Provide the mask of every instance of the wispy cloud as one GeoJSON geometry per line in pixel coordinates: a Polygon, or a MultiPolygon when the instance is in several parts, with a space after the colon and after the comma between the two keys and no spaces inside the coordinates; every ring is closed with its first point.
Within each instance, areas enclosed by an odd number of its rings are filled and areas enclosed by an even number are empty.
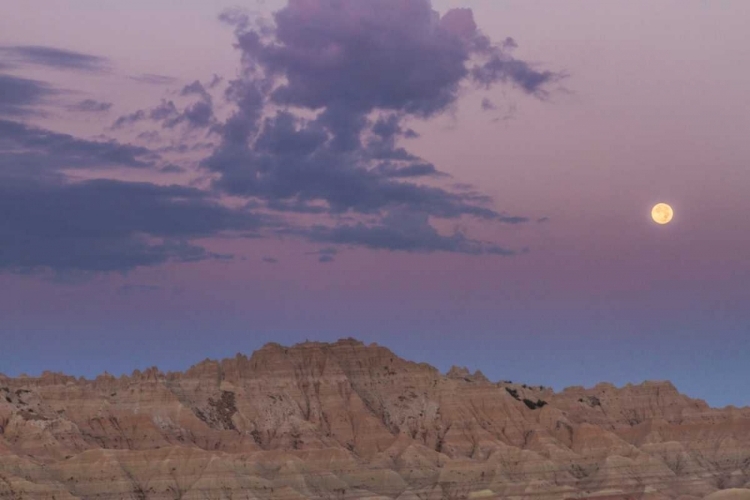
{"type": "Polygon", "coordinates": [[[96,113],[100,113],[108,111],[113,105],[111,102],[103,102],[91,99],[86,99],[73,104],[66,107],[70,111],[83,112],[96,113]]]}
{"type": "Polygon", "coordinates": [[[174,83],[178,80],[176,78],[169,76],[154,74],[143,74],[139,75],[131,76],[129,78],[136,81],[143,83],[157,85],[165,85],[174,83]]]}
{"type": "Polygon", "coordinates": [[[0,55],[11,63],[41,65],[57,69],[92,72],[102,72],[110,70],[110,61],[106,58],[58,48],[42,46],[24,46],[8,46],[0,47],[0,55]]]}
{"type": "Polygon", "coordinates": [[[448,235],[442,235],[429,223],[427,213],[395,212],[386,215],[381,222],[374,224],[359,223],[339,225],[331,227],[316,226],[309,230],[308,237],[314,241],[350,245],[362,246],[374,249],[426,253],[438,251],[478,255],[486,254],[508,256],[515,255],[519,252],[488,242],[482,242],[468,238],[464,233],[456,231],[448,235]]]}

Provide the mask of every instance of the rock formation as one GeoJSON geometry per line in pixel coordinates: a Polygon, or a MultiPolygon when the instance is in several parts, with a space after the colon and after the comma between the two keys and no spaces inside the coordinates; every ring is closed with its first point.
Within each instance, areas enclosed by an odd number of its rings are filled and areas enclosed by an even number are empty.
{"type": "Polygon", "coordinates": [[[90,380],[46,372],[40,377],[0,378],[0,499],[194,500],[225,499],[283,500],[309,498],[332,500],[355,498],[417,500],[506,498],[511,499],[661,499],[744,498],[742,488],[750,488],[750,408],[711,409],[705,402],[681,395],[670,382],[651,382],[619,388],[603,383],[589,389],[574,387],[557,393],[548,388],[490,381],[482,374],[455,367],[444,376],[432,366],[405,361],[385,348],[348,339],[331,344],[309,342],[289,347],[269,343],[249,357],[241,355],[221,361],[206,360],[181,373],[163,373],[154,368],[119,378],[106,374],[90,380]]]}

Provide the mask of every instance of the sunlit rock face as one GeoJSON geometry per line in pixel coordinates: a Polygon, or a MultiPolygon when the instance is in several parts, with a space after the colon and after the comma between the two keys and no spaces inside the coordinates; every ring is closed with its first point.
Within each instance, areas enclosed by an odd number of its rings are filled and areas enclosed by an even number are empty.
{"type": "Polygon", "coordinates": [[[118,378],[106,374],[91,381],[48,372],[37,378],[0,378],[0,499],[191,499],[392,498],[407,500],[504,498],[713,499],[745,499],[750,487],[750,409],[716,409],[683,395],[667,382],[651,382],[619,388],[603,383],[589,389],[574,387],[555,394],[551,389],[506,382],[492,383],[481,373],[454,366],[445,376],[429,365],[405,361],[383,347],[347,339],[331,344],[309,342],[289,347],[270,343],[249,357],[201,362],[183,373],[163,373],[155,368],[118,378]]]}

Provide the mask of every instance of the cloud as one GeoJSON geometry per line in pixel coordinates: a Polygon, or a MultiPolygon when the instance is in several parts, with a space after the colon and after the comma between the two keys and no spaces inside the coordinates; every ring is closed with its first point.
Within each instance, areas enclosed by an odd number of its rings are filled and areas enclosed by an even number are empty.
{"type": "Polygon", "coordinates": [[[218,75],[214,74],[211,80],[208,84],[208,88],[212,88],[211,89],[215,87],[223,81],[223,78],[218,75]]]}
{"type": "Polygon", "coordinates": [[[439,251],[469,254],[473,255],[488,254],[507,256],[518,254],[513,250],[504,248],[492,243],[486,243],[471,239],[461,232],[457,231],[449,235],[440,235],[429,222],[427,214],[408,211],[390,212],[380,223],[367,225],[363,223],[340,225],[332,227],[314,226],[306,235],[313,241],[339,244],[363,246],[374,249],[382,249],[398,251],[429,253],[439,251]]]}
{"type": "Polygon", "coordinates": [[[278,263],[278,259],[271,257],[266,256],[262,258],[262,262],[270,264],[273,264],[278,263]]]}
{"type": "Polygon", "coordinates": [[[133,80],[142,83],[157,85],[165,85],[174,83],[178,80],[173,77],[163,75],[151,74],[142,74],[140,75],[127,77],[133,80]]]}
{"type": "Polygon", "coordinates": [[[177,165],[173,164],[169,164],[162,167],[158,170],[163,173],[182,173],[186,172],[186,169],[177,165]]]}
{"type": "Polygon", "coordinates": [[[104,102],[98,101],[91,99],[86,99],[75,104],[68,106],[67,109],[71,111],[99,113],[107,111],[111,108],[113,104],[109,102],[104,102]]]}
{"type": "Polygon", "coordinates": [[[255,231],[265,223],[265,219],[245,211],[226,208],[211,199],[209,193],[191,188],[106,180],[93,180],[74,184],[44,183],[32,182],[0,185],[0,214],[5,214],[0,220],[0,269],[23,272],[47,269],[57,272],[83,271],[102,272],[124,272],[140,266],[151,266],[170,261],[189,262],[210,259],[226,259],[232,257],[213,252],[192,243],[192,239],[216,236],[226,231],[255,231]]]}
{"type": "Polygon", "coordinates": [[[481,103],[481,109],[484,111],[488,111],[495,110],[498,108],[497,107],[491,100],[487,98],[483,98],[482,102],[481,103]]]}
{"type": "Polygon", "coordinates": [[[129,114],[118,117],[111,127],[114,129],[121,128],[127,125],[131,125],[140,121],[149,120],[157,122],[164,121],[175,120],[180,114],[176,106],[173,101],[162,100],[160,104],[148,110],[141,109],[129,114]]]}
{"type": "Polygon", "coordinates": [[[490,57],[488,61],[473,68],[471,74],[475,81],[487,87],[499,82],[505,83],[509,82],[519,87],[528,93],[540,96],[546,95],[545,86],[551,82],[561,79],[563,75],[549,71],[538,71],[532,68],[529,63],[512,58],[498,52],[490,57]]]}
{"type": "Polygon", "coordinates": [[[109,62],[107,58],[57,48],[41,46],[6,46],[0,48],[0,54],[7,58],[12,62],[19,63],[40,65],[58,69],[94,72],[100,72],[109,70],[109,62]]]}
{"type": "Polygon", "coordinates": [[[118,117],[115,121],[112,126],[113,129],[121,128],[127,125],[131,125],[135,123],[146,119],[148,115],[145,110],[137,110],[137,111],[118,117]]]}
{"type": "Polygon", "coordinates": [[[209,191],[180,186],[161,186],[145,182],[128,182],[105,179],[71,182],[63,172],[67,168],[129,167],[134,168],[156,167],[161,162],[157,154],[146,148],[110,141],[92,141],[13,121],[0,120],[0,271],[31,272],[50,270],[57,275],[97,272],[124,272],[142,266],[150,266],[171,262],[189,262],[203,260],[225,260],[232,256],[214,252],[194,243],[193,240],[230,234],[255,235],[262,228],[275,222],[269,217],[251,213],[246,209],[232,209],[219,204],[209,191]]]}
{"type": "Polygon", "coordinates": [[[285,82],[274,89],[270,97],[275,103],[293,105],[313,109],[326,108],[341,115],[360,115],[375,109],[397,110],[422,116],[429,116],[443,110],[456,100],[460,82],[467,74],[466,62],[471,54],[460,39],[441,28],[428,1],[375,0],[371,2],[352,2],[336,3],[324,1],[292,2],[274,15],[276,25],[273,39],[265,41],[257,31],[247,30],[235,18],[234,23],[239,27],[238,42],[246,61],[261,66],[270,76],[284,76],[285,82]]]}
{"type": "Polygon", "coordinates": [[[189,95],[196,94],[207,100],[211,99],[210,95],[200,81],[196,80],[195,81],[187,85],[181,90],[180,95],[184,96],[189,95]]]}
{"type": "Polygon", "coordinates": [[[442,175],[436,167],[398,144],[417,134],[403,125],[408,119],[434,117],[456,104],[462,84],[476,82],[485,86],[509,81],[532,93],[539,91],[552,75],[519,70],[517,61],[505,52],[512,44],[495,45],[478,31],[470,9],[453,9],[441,17],[427,0],[375,0],[368,2],[293,1],[274,14],[274,25],[265,25],[236,9],[222,13],[221,20],[234,26],[243,63],[242,77],[230,82],[225,96],[237,109],[226,122],[214,128],[222,135],[222,143],[201,165],[220,175],[213,186],[233,195],[263,199],[272,208],[300,207],[303,211],[325,207],[331,215],[349,212],[379,214],[406,209],[452,219],[466,215],[512,223],[525,222],[524,217],[507,217],[489,207],[489,198],[422,184],[415,181],[442,175]],[[495,67],[494,60],[501,59],[509,69],[495,67]],[[308,109],[304,117],[293,109],[308,109]]]}
{"type": "Polygon", "coordinates": [[[174,126],[180,123],[186,123],[191,127],[199,128],[208,127],[212,123],[214,114],[211,102],[199,101],[185,108],[181,115],[167,126],[174,126]]]}
{"type": "MultiPolygon", "coordinates": [[[[520,252],[473,238],[458,230],[446,234],[435,229],[434,220],[471,217],[490,223],[525,224],[527,217],[507,215],[494,207],[492,199],[473,190],[439,184],[450,176],[408,149],[408,140],[417,137],[410,122],[430,119],[452,109],[466,86],[511,85],[540,98],[557,76],[511,56],[515,42],[494,43],[478,30],[470,9],[453,9],[440,16],[427,0],[371,0],[367,2],[334,2],[326,0],[293,0],[275,14],[273,25],[252,19],[236,10],[221,17],[235,27],[242,63],[238,76],[222,85],[219,76],[206,85],[197,80],[181,88],[178,97],[116,118],[112,127],[159,123],[163,129],[182,127],[187,134],[196,127],[221,139],[199,163],[212,183],[209,189],[99,179],[72,183],[63,169],[111,167],[150,168],[153,172],[178,173],[184,168],[164,161],[160,153],[193,151],[198,144],[183,143],[156,150],[114,141],[93,141],[12,121],[0,120],[0,268],[7,271],[124,272],[141,266],[232,258],[199,245],[199,240],[224,236],[260,237],[270,233],[292,235],[326,246],[314,254],[322,264],[335,259],[338,244],[414,253],[449,252],[471,255],[513,255],[520,252]],[[213,111],[218,91],[233,108],[229,117],[220,122],[213,111]],[[227,194],[240,198],[244,208],[231,208],[216,201],[227,194]],[[301,225],[300,220],[315,220],[314,225],[301,225]]],[[[0,81],[0,112],[18,116],[31,113],[53,90],[43,82],[3,76],[0,81]]],[[[87,99],[74,105],[76,111],[104,112],[109,104],[87,99]]],[[[86,63],[38,52],[35,57],[86,70],[86,63]]],[[[140,75],[131,79],[151,84],[174,84],[175,79],[158,75],[140,75]]],[[[161,140],[154,131],[139,134],[138,139],[151,143],[161,140]]]]}
{"type": "Polygon", "coordinates": [[[157,142],[161,137],[158,131],[145,131],[140,133],[135,138],[140,139],[150,143],[153,142],[157,142]]]}
{"type": "Polygon", "coordinates": [[[253,149],[227,141],[202,163],[222,176],[214,185],[230,194],[264,198],[274,204],[281,202],[306,205],[318,201],[325,202],[332,213],[342,213],[350,210],[362,213],[375,213],[386,208],[407,207],[445,217],[472,215],[485,218],[503,220],[499,213],[483,205],[490,200],[479,196],[450,192],[443,189],[400,181],[395,179],[439,174],[436,169],[419,158],[410,156],[401,165],[395,161],[378,162],[367,148],[356,148],[350,151],[342,151],[341,146],[331,141],[329,130],[317,120],[305,121],[287,112],[279,112],[276,116],[266,118],[255,140],[253,149]]]}
{"type": "Polygon", "coordinates": [[[92,168],[113,166],[137,168],[145,168],[154,166],[159,156],[146,148],[112,141],[104,142],[83,139],[18,122],[0,119],[0,178],[10,176],[33,177],[51,171],[67,168],[92,168]]]}
{"type": "Polygon", "coordinates": [[[444,176],[448,175],[437,170],[434,165],[426,163],[416,163],[403,167],[399,167],[388,162],[380,164],[375,170],[386,177],[393,178],[403,178],[427,176],[444,176]]]}
{"type": "MultiPolygon", "coordinates": [[[[214,113],[211,98],[202,86],[199,87],[204,93],[201,100],[190,105],[181,110],[171,101],[162,100],[160,104],[150,109],[143,109],[118,117],[112,125],[111,129],[117,129],[147,120],[161,123],[163,128],[173,128],[180,124],[184,123],[193,128],[203,128],[212,125],[214,121],[214,113]]],[[[190,84],[184,89],[182,95],[187,95],[201,92],[190,84]]]]}
{"type": "Polygon", "coordinates": [[[47,83],[36,80],[23,78],[4,74],[0,74],[0,116],[23,116],[33,114],[34,112],[33,106],[42,103],[45,97],[53,95],[57,92],[47,83]]]}
{"type": "Polygon", "coordinates": [[[335,257],[338,253],[338,249],[334,247],[325,247],[317,251],[305,253],[308,255],[318,255],[318,262],[323,263],[329,263],[334,261],[335,257]]]}

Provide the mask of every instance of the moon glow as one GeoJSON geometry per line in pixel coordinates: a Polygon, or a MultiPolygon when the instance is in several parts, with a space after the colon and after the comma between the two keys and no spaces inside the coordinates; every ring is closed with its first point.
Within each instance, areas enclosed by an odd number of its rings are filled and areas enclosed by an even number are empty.
{"type": "Polygon", "coordinates": [[[652,208],[651,213],[652,218],[656,223],[661,224],[665,224],[669,223],[672,219],[674,214],[673,210],[671,206],[665,203],[658,203],[652,208]]]}

